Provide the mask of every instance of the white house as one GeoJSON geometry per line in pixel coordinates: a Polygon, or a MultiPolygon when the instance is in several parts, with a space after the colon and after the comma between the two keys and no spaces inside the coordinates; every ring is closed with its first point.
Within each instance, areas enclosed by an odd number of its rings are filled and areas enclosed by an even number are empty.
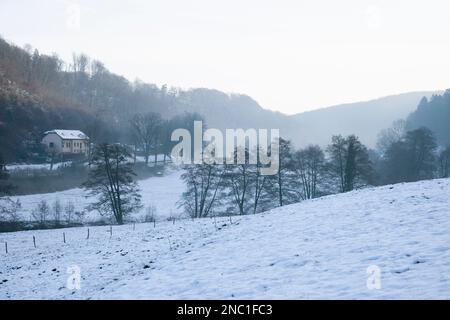
{"type": "Polygon", "coordinates": [[[89,148],[89,137],[81,131],[77,130],[64,130],[57,129],[45,132],[42,141],[48,151],[57,154],[83,154],[87,155],[89,148]]]}

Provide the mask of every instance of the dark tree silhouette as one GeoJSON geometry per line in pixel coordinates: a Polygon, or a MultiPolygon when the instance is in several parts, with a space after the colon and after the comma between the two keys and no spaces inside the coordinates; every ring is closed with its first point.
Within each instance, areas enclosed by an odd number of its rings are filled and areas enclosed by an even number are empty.
{"type": "Polygon", "coordinates": [[[362,144],[356,136],[351,135],[346,138],[339,135],[337,136],[333,136],[331,145],[327,149],[330,159],[330,168],[332,173],[338,182],[340,192],[345,192],[352,191],[356,186],[356,184],[367,184],[371,182],[373,177],[373,169],[369,157],[367,148],[362,144]]]}
{"type": "Polygon", "coordinates": [[[280,206],[290,204],[297,201],[296,191],[296,183],[292,165],[292,146],[291,141],[280,138],[279,143],[279,153],[278,155],[279,169],[276,175],[268,176],[266,186],[267,192],[277,199],[277,205],[280,206]]]}
{"type": "Polygon", "coordinates": [[[409,182],[433,178],[436,167],[436,159],[435,152],[437,148],[436,140],[431,130],[423,127],[406,133],[403,139],[391,145],[386,152],[383,164],[383,173],[385,182],[390,183],[409,182]]]}
{"type": "Polygon", "coordinates": [[[222,183],[224,174],[224,168],[222,165],[208,164],[194,164],[190,165],[186,165],[181,179],[186,183],[187,190],[183,193],[180,205],[184,207],[185,211],[193,218],[201,218],[209,216],[217,200],[222,183]]]}
{"type": "Polygon", "coordinates": [[[90,171],[88,179],[84,184],[84,188],[89,191],[89,195],[98,197],[98,200],[89,207],[97,210],[102,214],[112,215],[118,224],[124,224],[124,217],[141,208],[141,198],[137,184],[134,180],[135,175],[132,165],[129,161],[130,155],[125,147],[116,144],[112,145],[104,143],[96,146],[93,157],[93,169],[90,171]]]}
{"type": "Polygon", "coordinates": [[[301,187],[299,191],[301,200],[316,198],[319,193],[318,187],[325,179],[325,173],[326,169],[325,160],[325,154],[319,146],[315,145],[311,145],[294,153],[293,158],[293,168],[301,187]]]}
{"type": "Polygon", "coordinates": [[[135,139],[138,144],[143,150],[145,159],[145,163],[148,164],[150,154],[153,150],[155,157],[155,165],[156,163],[158,150],[158,146],[160,142],[163,121],[160,115],[156,113],[151,112],[146,114],[138,114],[133,117],[131,121],[131,125],[133,130],[135,139]]]}

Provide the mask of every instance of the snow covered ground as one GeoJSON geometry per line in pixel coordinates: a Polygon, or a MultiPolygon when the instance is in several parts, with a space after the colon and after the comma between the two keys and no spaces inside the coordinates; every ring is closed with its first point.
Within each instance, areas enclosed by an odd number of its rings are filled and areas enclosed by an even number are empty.
{"type": "MultiPolygon", "coordinates": [[[[48,163],[44,163],[42,164],[15,164],[7,165],[6,168],[7,170],[11,171],[32,170],[50,170],[52,164],[48,163]]],[[[53,166],[53,170],[55,170],[62,167],[70,166],[72,162],[70,161],[65,161],[67,162],[62,162],[54,163],[53,166]]]]}
{"type": "MultiPolygon", "coordinates": [[[[137,217],[145,215],[146,207],[153,206],[156,208],[156,214],[157,218],[161,219],[169,217],[180,217],[182,214],[182,209],[178,208],[177,203],[181,196],[185,188],[184,184],[180,179],[181,171],[174,170],[169,170],[164,176],[147,178],[138,182],[141,189],[142,200],[144,207],[137,217]]],[[[41,200],[46,200],[50,206],[58,199],[64,207],[69,202],[73,203],[77,211],[82,211],[90,203],[95,199],[91,198],[86,198],[87,194],[82,188],[75,188],[69,190],[51,193],[29,195],[10,197],[14,200],[20,200],[22,207],[20,213],[23,220],[27,221],[31,219],[31,214],[41,200]]],[[[86,222],[99,220],[100,216],[97,212],[89,212],[85,219],[86,222]]]]}
{"type": "Polygon", "coordinates": [[[227,299],[312,299],[316,298],[357,299],[427,299],[450,298],[450,179],[371,188],[295,204],[253,216],[233,217],[232,223],[226,218],[215,219],[183,220],[157,223],[156,228],[151,224],[126,225],[114,228],[111,237],[107,227],[90,227],[90,239],[86,240],[87,228],[21,232],[0,235],[0,299],[127,299],[131,298],[142,299],[199,299],[204,298],[227,299]],[[66,270],[75,264],[81,270],[81,289],[67,289],[66,284],[68,275],[66,270]],[[380,269],[380,289],[368,289],[367,284],[369,265],[380,269]],[[7,240],[9,251],[7,255],[2,248],[7,240]],[[32,235],[36,237],[37,248],[33,248],[32,235]],[[66,243],[63,244],[62,231],[66,233],[66,243]]]}
{"type": "MultiPolygon", "coordinates": [[[[50,170],[52,164],[48,163],[32,164],[27,164],[24,163],[20,164],[8,164],[5,168],[11,172],[26,170],[30,171],[37,170],[50,170]]],[[[73,161],[65,161],[63,162],[57,162],[53,164],[52,171],[62,167],[66,167],[71,165],[73,161]]],[[[160,163],[164,162],[164,154],[157,154],[157,162],[160,163]]],[[[149,161],[148,166],[154,166],[154,155],[149,155],[149,161]]],[[[140,163],[145,162],[145,157],[141,156],[136,156],[136,162],[140,163]]],[[[169,156],[168,158],[167,155],[165,161],[170,162],[169,156]]],[[[128,161],[132,162],[135,160],[131,157],[128,161]]],[[[87,166],[87,162],[85,162],[84,165],[87,166]]]]}

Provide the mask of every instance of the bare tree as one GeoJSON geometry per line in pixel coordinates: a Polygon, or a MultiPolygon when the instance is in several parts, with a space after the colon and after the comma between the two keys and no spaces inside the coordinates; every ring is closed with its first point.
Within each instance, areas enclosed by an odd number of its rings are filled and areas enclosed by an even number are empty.
{"type": "Polygon", "coordinates": [[[73,202],[72,201],[68,201],[64,209],[65,213],[65,219],[68,224],[70,224],[72,221],[74,217],[75,211],[75,207],[73,202]]]}
{"type": "Polygon", "coordinates": [[[149,206],[148,206],[146,210],[146,214],[144,218],[144,222],[152,222],[156,221],[157,210],[156,207],[157,206],[151,205],[149,206]]]}
{"type": "Polygon", "coordinates": [[[118,224],[124,224],[124,217],[141,208],[141,198],[137,184],[134,180],[135,174],[133,170],[132,165],[128,160],[130,155],[125,147],[116,144],[114,145],[104,143],[97,146],[94,153],[93,162],[94,168],[90,171],[88,179],[84,184],[84,188],[89,191],[89,195],[94,196],[98,196],[98,200],[89,207],[97,210],[102,214],[112,214],[118,224]]]}
{"type": "Polygon", "coordinates": [[[148,164],[150,154],[153,148],[155,155],[155,161],[157,160],[158,146],[160,137],[160,133],[162,126],[162,119],[160,115],[156,113],[147,113],[146,115],[138,114],[133,117],[131,121],[132,130],[137,143],[142,147],[144,154],[145,159],[145,163],[148,164]]]}
{"type": "Polygon", "coordinates": [[[174,141],[171,141],[171,134],[174,129],[176,129],[177,128],[173,127],[173,123],[169,120],[164,120],[161,126],[160,137],[159,142],[160,140],[161,151],[163,155],[163,163],[166,164],[167,159],[168,155],[170,157],[171,152],[173,145],[174,141]]]}
{"type": "Polygon", "coordinates": [[[37,205],[35,209],[33,209],[32,214],[33,219],[43,225],[48,221],[48,218],[50,214],[50,207],[46,201],[45,200],[41,200],[37,205]]]}
{"type": "Polygon", "coordinates": [[[320,147],[316,145],[311,145],[302,150],[295,152],[293,159],[293,168],[301,184],[300,198],[304,199],[312,199],[317,197],[319,180],[324,178],[325,164],[325,157],[324,153],[320,147]]]}
{"type": "Polygon", "coordinates": [[[191,165],[186,165],[184,169],[185,171],[182,176],[182,178],[186,185],[187,189],[183,194],[180,204],[191,217],[196,218],[200,218],[209,216],[214,205],[217,199],[218,193],[221,187],[225,171],[222,165],[210,164],[193,164],[191,165]]]}
{"type": "Polygon", "coordinates": [[[382,154],[384,154],[392,144],[399,141],[403,138],[406,133],[406,121],[402,119],[393,122],[391,127],[383,130],[378,134],[377,147],[378,151],[382,154]]]}
{"type": "Polygon", "coordinates": [[[252,166],[249,162],[249,152],[246,147],[243,151],[245,156],[245,160],[242,164],[237,162],[239,150],[237,148],[234,153],[234,164],[227,164],[224,177],[225,187],[231,202],[237,207],[239,215],[247,214],[252,200],[252,184],[254,181],[252,175],[252,166]]]}
{"type": "Polygon", "coordinates": [[[256,214],[260,200],[265,190],[265,185],[267,181],[267,176],[261,174],[261,166],[259,160],[258,162],[255,166],[254,164],[253,181],[253,188],[254,192],[253,203],[253,214],[256,214]]]}
{"type": "Polygon", "coordinates": [[[21,207],[21,202],[18,200],[14,201],[8,197],[2,197],[4,198],[0,198],[0,221],[7,221],[16,222],[20,219],[19,212],[22,206],[21,207]]]}
{"type": "Polygon", "coordinates": [[[56,225],[60,225],[62,213],[63,208],[59,199],[57,199],[53,202],[52,206],[52,210],[53,220],[56,225]]]}
{"type": "Polygon", "coordinates": [[[292,145],[290,141],[280,138],[279,143],[279,151],[278,158],[279,168],[277,174],[268,177],[266,188],[267,192],[271,194],[271,196],[275,198],[278,206],[281,206],[295,202],[297,200],[296,193],[296,183],[294,173],[292,167],[292,145]]]}
{"type": "Polygon", "coordinates": [[[73,53],[72,56],[72,68],[73,72],[78,73],[87,73],[89,65],[90,65],[90,58],[85,54],[78,54],[73,53]]]}
{"type": "Polygon", "coordinates": [[[330,160],[330,168],[332,173],[338,181],[339,189],[340,192],[347,192],[353,190],[357,182],[364,183],[369,183],[373,176],[373,170],[371,162],[370,162],[367,148],[362,144],[356,136],[352,135],[345,138],[339,135],[337,136],[333,136],[331,145],[327,148],[330,160]]]}

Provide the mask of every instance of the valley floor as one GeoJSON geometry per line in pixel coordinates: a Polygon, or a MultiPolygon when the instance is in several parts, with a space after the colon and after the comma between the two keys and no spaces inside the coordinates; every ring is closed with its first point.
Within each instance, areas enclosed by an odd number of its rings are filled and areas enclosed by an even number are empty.
{"type": "Polygon", "coordinates": [[[231,225],[228,218],[190,220],[152,224],[143,224],[115,226],[111,237],[108,227],[90,227],[90,237],[87,241],[87,228],[19,232],[0,235],[0,299],[317,299],[425,299],[450,299],[450,179],[371,188],[317,199],[276,209],[253,216],[233,217],[231,225]],[[69,267],[77,265],[81,272],[81,286],[79,290],[66,288],[69,267]],[[377,266],[380,271],[380,289],[368,289],[367,284],[369,266],[377,266]],[[8,255],[4,249],[4,242],[8,242],[8,255]],[[33,245],[33,234],[36,239],[36,249],[33,245]],[[67,240],[63,244],[63,231],[67,240]]]}
{"type": "MultiPolygon", "coordinates": [[[[169,169],[165,175],[139,180],[138,185],[141,190],[143,209],[134,217],[138,219],[143,218],[150,206],[154,207],[155,211],[155,219],[162,220],[171,217],[181,217],[183,214],[177,203],[185,189],[184,184],[180,177],[182,171],[173,169],[169,169]]],[[[60,201],[63,207],[69,202],[73,203],[75,210],[80,211],[86,210],[90,203],[94,202],[95,198],[89,197],[87,192],[80,188],[74,188],[68,190],[50,193],[25,195],[10,197],[15,201],[19,200],[21,204],[21,211],[20,209],[21,220],[26,221],[33,220],[32,213],[36,208],[40,201],[45,200],[51,206],[56,200],[60,201]]],[[[97,211],[89,211],[86,216],[84,222],[97,222],[102,218],[97,211]]]]}

